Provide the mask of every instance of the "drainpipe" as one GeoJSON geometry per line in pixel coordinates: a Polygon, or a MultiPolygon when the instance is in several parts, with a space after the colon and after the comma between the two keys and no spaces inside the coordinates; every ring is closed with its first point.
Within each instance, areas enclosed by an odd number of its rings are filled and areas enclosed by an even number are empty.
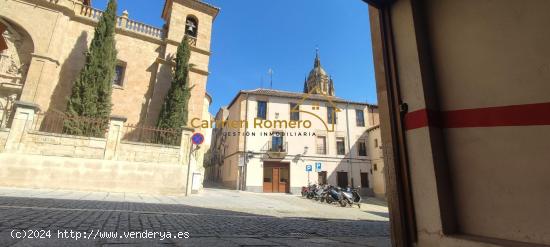
{"type": "Polygon", "coordinates": [[[346,107],[346,118],[347,140],[349,155],[348,161],[350,166],[351,182],[351,187],[354,187],[354,178],[352,161],[352,157],[351,144],[350,134],[349,119],[349,102],[347,102],[346,107]]]}

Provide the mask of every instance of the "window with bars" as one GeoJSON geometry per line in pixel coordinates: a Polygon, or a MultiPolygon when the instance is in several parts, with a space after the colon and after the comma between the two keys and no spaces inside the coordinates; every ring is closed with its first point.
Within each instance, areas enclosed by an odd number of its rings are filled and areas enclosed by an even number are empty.
{"type": "Polygon", "coordinates": [[[359,127],[365,127],[364,111],[362,110],[356,110],[356,125],[359,127]]]}
{"type": "Polygon", "coordinates": [[[336,124],[337,122],[337,113],[334,107],[327,107],[327,116],[328,124],[336,124]]]}
{"type": "Polygon", "coordinates": [[[361,156],[367,156],[367,147],[365,141],[359,141],[358,144],[358,155],[361,156]]]}
{"type": "Polygon", "coordinates": [[[290,120],[293,121],[298,121],[300,120],[299,113],[299,105],[295,103],[290,103],[290,120]]]}
{"type": "Polygon", "coordinates": [[[265,101],[258,101],[257,104],[257,118],[262,119],[267,119],[267,102],[265,101]]]}
{"type": "Polygon", "coordinates": [[[337,153],[337,155],[345,155],[345,139],[342,137],[338,137],[336,141],[337,153]]]}
{"type": "Polygon", "coordinates": [[[317,154],[323,154],[323,155],[327,153],[326,148],[326,137],[322,136],[318,136],[317,138],[316,147],[317,154]]]}
{"type": "Polygon", "coordinates": [[[115,85],[121,87],[123,86],[123,81],[126,67],[124,64],[120,63],[115,66],[115,76],[113,79],[113,85],[115,85]]]}

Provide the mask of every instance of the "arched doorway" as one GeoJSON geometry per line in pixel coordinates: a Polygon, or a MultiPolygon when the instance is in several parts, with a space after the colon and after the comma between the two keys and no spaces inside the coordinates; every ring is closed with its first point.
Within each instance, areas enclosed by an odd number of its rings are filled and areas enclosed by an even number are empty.
{"type": "Polygon", "coordinates": [[[0,105],[0,127],[6,127],[11,113],[13,104],[20,96],[26,77],[34,49],[34,45],[30,36],[26,31],[17,25],[5,19],[0,17],[0,105]]]}
{"type": "MultiPolygon", "coordinates": [[[[8,48],[7,45],[7,43],[3,36],[0,36],[0,52],[2,52],[8,48]]],[[[7,27],[1,23],[0,24],[0,33],[4,33],[6,31],[7,27]]]]}

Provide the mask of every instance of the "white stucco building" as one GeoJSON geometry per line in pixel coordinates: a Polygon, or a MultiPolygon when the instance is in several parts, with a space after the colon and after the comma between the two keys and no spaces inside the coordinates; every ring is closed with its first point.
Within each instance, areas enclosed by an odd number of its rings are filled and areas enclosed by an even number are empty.
{"type": "Polygon", "coordinates": [[[314,67],[304,85],[304,93],[267,89],[241,90],[226,108],[222,108],[216,116],[217,129],[213,137],[218,141],[215,150],[211,150],[216,168],[211,170],[217,174],[211,175],[227,187],[256,192],[299,193],[303,185],[327,183],[343,187],[348,186],[361,187],[363,192],[383,196],[385,188],[373,188],[385,185],[379,175],[383,170],[382,154],[378,126],[379,122],[377,105],[358,102],[353,102],[334,96],[334,84],[328,75],[321,66],[318,55],[315,60],[314,67]],[[312,165],[312,171],[306,172],[307,165],[312,165]],[[380,151],[373,150],[375,141],[380,151]],[[375,160],[377,167],[376,171],[372,168],[375,160]],[[320,163],[320,170],[315,165],[320,163]]]}

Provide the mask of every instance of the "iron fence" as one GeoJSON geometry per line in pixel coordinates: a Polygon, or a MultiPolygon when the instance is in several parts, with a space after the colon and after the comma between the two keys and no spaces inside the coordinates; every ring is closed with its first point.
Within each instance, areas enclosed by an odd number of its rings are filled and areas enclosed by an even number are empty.
{"type": "Polygon", "coordinates": [[[107,119],[94,118],[79,116],[73,116],[58,112],[49,112],[45,113],[37,113],[33,123],[32,130],[49,133],[63,134],[88,137],[105,138],[109,125],[109,120],[107,119]]]}
{"type": "Polygon", "coordinates": [[[124,134],[122,140],[127,141],[145,143],[167,145],[180,146],[181,142],[181,138],[182,130],[180,129],[159,128],[128,124],[124,126],[124,134]]]}

